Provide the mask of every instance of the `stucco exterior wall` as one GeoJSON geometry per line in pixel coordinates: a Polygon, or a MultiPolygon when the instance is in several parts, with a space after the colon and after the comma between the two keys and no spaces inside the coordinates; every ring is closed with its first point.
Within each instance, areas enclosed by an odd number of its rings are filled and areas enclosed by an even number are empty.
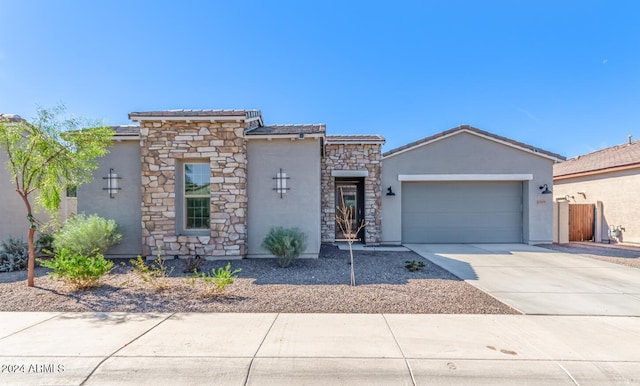
{"type": "Polygon", "coordinates": [[[336,230],[335,225],[335,179],[332,175],[331,171],[368,171],[368,175],[364,179],[364,220],[366,225],[365,230],[365,243],[374,245],[380,243],[381,231],[380,209],[381,205],[381,187],[380,183],[381,173],[381,144],[326,144],[325,149],[325,155],[322,162],[321,184],[322,188],[322,216],[321,229],[323,242],[334,242],[336,230]]]}
{"type": "Polygon", "coordinates": [[[624,228],[620,242],[640,243],[640,205],[637,195],[640,190],[640,168],[622,171],[605,173],[589,176],[567,179],[555,180],[553,194],[556,199],[563,199],[568,198],[569,204],[596,204],[598,200],[602,202],[602,215],[600,235],[603,241],[609,240],[608,231],[609,226],[620,226],[624,228]]]}
{"type": "MultiPolygon", "coordinates": [[[[27,209],[22,199],[15,190],[15,185],[11,180],[11,176],[6,167],[8,157],[5,151],[0,148],[0,196],[2,200],[0,207],[0,242],[12,237],[22,238],[26,242],[30,225],[26,218],[27,214],[27,209]]],[[[35,218],[42,224],[48,223],[51,219],[44,209],[40,208],[35,204],[37,195],[35,192],[29,195],[35,218]]],[[[35,237],[39,238],[38,232],[35,237]]]]}
{"type": "Polygon", "coordinates": [[[244,139],[244,130],[248,127],[244,121],[183,121],[140,121],[142,176],[142,221],[143,255],[155,255],[160,245],[163,255],[217,257],[241,257],[246,255],[247,175],[246,143],[244,139]],[[182,187],[176,183],[181,165],[190,160],[209,162],[211,172],[210,189],[210,229],[185,232],[180,226],[182,219],[177,216],[176,206],[182,206],[180,196],[182,187]]]}
{"type": "Polygon", "coordinates": [[[320,248],[320,191],[321,141],[315,137],[300,140],[278,139],[269,140],[263,139],[249,139],[247,144],[248,164],[248,180],[247,187],[249,204],[248,209],[248,257],[274,257],[260,246],[272,226],[299,227],[308,237],[307,247],[302,257],[310,257],[317,258],[320,248]],[[276,183],[274,179],[281,168],[288,178],[287,187],[291,189],[281,195],[274,190],[276,183]]]}
{"type": "Polygon", "coordinates": [[[140,145],[138,140],[128,140],[127,141],[115,142],[110,149],[110,153],[98,160],[99,168],[94,171],[92,181],[79,187],[77,193],[77,207],[78,213],[95,214],[105,218],[115,220],[123,237],[121,243],[109,249],[106,254],[110,256],[134,257],[142,253],[141,234],[141,178],[140,145]],[[112,199],[106,189],[106,181],[102,178],[107,176],[111,168],[120,176],[119,185],[120,189],[112,199]]]}
{"type": "Polygon", "coordinates": [[[382,161],[382,185],[384,189],[391,186],[396,196],[382,196],[382,243],[401,244],[401,210],[402,184],[398,179],[398,174],[533,174],[533,181],[523,181],[523,242],[534,244],[551,242],[553,232],[552,228],[553,210],[551,195],[540,195],[539,185],[548,184],[551,189],[553,160],[546,158],[464,132],[407,151],[385,157],[382,161]]]}

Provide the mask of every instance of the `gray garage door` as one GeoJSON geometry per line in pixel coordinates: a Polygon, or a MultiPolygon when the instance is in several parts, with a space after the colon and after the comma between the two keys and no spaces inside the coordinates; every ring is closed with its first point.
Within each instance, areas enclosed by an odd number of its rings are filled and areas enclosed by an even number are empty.
{"type": "Polygon", "coordinates": [[[402,243],[517,243],[522,242],[522,182],[405,182],[402,186],[402,243]]]}

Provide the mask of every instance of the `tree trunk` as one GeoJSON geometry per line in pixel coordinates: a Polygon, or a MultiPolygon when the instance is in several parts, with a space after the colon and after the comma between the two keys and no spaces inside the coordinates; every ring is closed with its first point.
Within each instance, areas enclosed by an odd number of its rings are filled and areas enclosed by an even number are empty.
{"type": "Polygon", "coordinates": [[[28,284],[27,282],[28,287],[33,287],[34,285],[35,258],[35,246],[34,239],[35,229],[30,227],[28,237],[28,249],[29,253],[28,264],[28,284]]]}
{"type": "Polygon", "coordinates": [[[28,193],[24,193],[18,189],[16,190],[23,200],[25,204],[28,213],[27,218],[29,222],[28,245],[28,250],[29,254],[28,261],[28,274],[27,283],[28,287],[34,287],[35,255],[35,247],[34,236],[36,231],[35,224],[32,214],[32,210],[31,205],[27,197],[28,193]]]}

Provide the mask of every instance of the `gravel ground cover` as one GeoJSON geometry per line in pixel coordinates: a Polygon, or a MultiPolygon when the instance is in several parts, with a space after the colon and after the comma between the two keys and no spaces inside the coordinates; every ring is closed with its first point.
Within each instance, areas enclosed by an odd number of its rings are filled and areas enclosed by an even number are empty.
{"type": "MultiPolygon", "coordinates": [[[[231,261],[232,269],[242,269],[233,285],[229,286],[224,295],[211,298],[202,298],[185,278],[183,260],[168,260],[167,265],[174,268],[170,278],[170,288],[163,291],[152,290],[134,274],[131,265],[118,264],[106,278],[102,287],[88,291],[72,292],[65,288],[61,282],[51,280],[47,275],[48,269],[41,267],[36,269],[35,287],[26,287],[26,272],[0,273],[0,311],[15,311],[174,312],[272,312],[295,313],[409,313],[514,314],[518,312],[412,252],[379,252],[355,251],[356,287],[350,287],[349,251],[339,251],[335,246],[323,245],[320,259],[297,259],[289,268],[280,268],[273,259],[248,259],[231,261]],[[409,272],[404,266],[407,260],[423,261],[426,265],[420,272],[409,272]]],[[[227,261],[209,261],[201,269],[206,271],[226,265],[227,261]]]]}
{"type": "Polygon", "coordinates": [[[579,254],[590,258],[636,268],[640,268],[640,248],[621,246],[605,246],[593,243],[568,243],[566,244],[550,244],[540,245],[541,247],[566,253],[579,254]]]}

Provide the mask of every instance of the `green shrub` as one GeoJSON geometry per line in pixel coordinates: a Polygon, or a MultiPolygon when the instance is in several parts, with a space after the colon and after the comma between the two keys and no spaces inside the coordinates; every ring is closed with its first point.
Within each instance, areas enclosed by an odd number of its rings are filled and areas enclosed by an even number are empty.
{"type": "Polygon", "coordinates": [[[7,272],[21,270],[27,268],[28,256],[28,246],[22,239],[10,237],[10,238],[0,243],[0,272],[7,272]]]}
{"type": "Polygon", "coordinates": [[[36,253],[50,255],[54,253],[53,243],[54,239],[52,235],[48,233],[41,233],[38,239],[35,243],[36,253]]]}
{"type": "Polygon", "coordinates": [[[423,263],[425,262],[412,260],[413,261],[405,261],[405,266],[408,270],[412,272],[419,271],[423,268],[425,267],[425,264],[423,263]]]}
{"type": "Polygon", "coordinates": [[[297,257],[304,251],[306,247],[307,235],[298,228],[294,228],[272,227],[262,243],[263,248],[267,249],[271,253],[276,256],[278,264],[283,268],[289,266],[293,261],[297,257]]]}
{"type": "Polygon", "coordinates": [[[51,278],[59,279],[76,291],[100,286],[101,279],[105,275],[113,268],[114,264],[110,260],[105,259],[103,255],[98,253],[91,257],[86,256],[73,251],[68,248],[57,249],[56,255],[50,260],[39,260],[41,265],[54,271],[50,273],[51,278]]]}
{"type": "Polygon", "coordinates": [[[137,258],[129,261],[133,266],[133,272],[142,279],[144,283],[148,284],[156,290],[164,290],[169,288],[170,284],[168,278],[173,269],[174,268],[169,269],[164,263],[166,261],[158,253],[158,258],[150,264],[147,264],[141,256],[137,256],[137,258]]]}
{"type": "Polygon", "coordinates": [[[195,272],[189,278],[191,286],[195,286],[198,280],[200,280],[201,286],[201,295],[204,297],[209,297],[218,295],[225,291],[227,286],[231,285],[234,281],[241,269],[238,269],[231,271],[231,263],[228,263],[224,268],[220,267],[218,270],[212,269],[211,274],[202,272],[202,273],[195,272]]]}
{"type": "Polygon", "coordinates": [[[57,232],[54,236],[53,246],[55,250],[69,249],[70,251],[80,255],[90,257],[105,253],[109,247],[117,244],[121,241],[122,236],[117,230],[117,226],[114,220],[110,220],[102,218],[94,214],[87,216],[80,214],[67,220],[61,230],[57,232]]]}

